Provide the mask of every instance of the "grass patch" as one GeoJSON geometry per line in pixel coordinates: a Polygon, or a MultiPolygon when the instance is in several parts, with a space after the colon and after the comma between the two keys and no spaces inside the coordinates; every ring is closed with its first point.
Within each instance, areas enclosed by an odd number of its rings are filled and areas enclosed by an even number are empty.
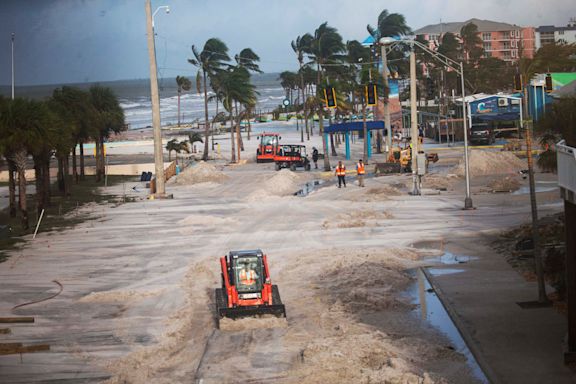
{"type": "MultiPolygon", "coordinates": [[[[104,182],[96,182],[95,176],[86,176],[85,180],[72,185],[71,196],[65,197],[58,195],[56,184],[51,187],[52,192],[51,205],[46,208],[40,228],[41,232],[62,231],[89,220],[88,214],[68,214],[87,204],[92,203],[101,204],[110,203],[121,204],[135,200],[111,194],[101,193],[98,188],[104,187],[104,182]]],[[[36,210],[36,204],[35,195],[27,195],[29,223],[30,227],[27,231],[23,230],[19,216],[14,218],[9,216],[9,209],[0,210],[0,231],[0,263],[7,259],[7,251],[15,249],[25,241],[21,237],[33,233],[39,216],[36,210]]],[[[108,176],[108,187],[126,182],[134,182],[139,179],[134,176],[108,176]]]]}

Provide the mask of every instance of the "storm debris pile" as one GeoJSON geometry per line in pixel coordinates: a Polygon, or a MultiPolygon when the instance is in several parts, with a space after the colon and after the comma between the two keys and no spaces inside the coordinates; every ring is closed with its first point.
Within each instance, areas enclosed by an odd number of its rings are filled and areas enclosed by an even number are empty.
{"type": "Polygon", "coordinates": [[[208,182],[222,182],[226,180],[228,176],[211,164],[201,161],[195,165],[187,168],[181,173],[174,178],[176,184],[185,185],[196,184],[208,182]]]}
{"type": "MultiPolygon", "coordinates": [[[[469,170],[471,176],[478,176],[500,174],[516,174],[522,170],[527,169],[527,163],[523,160],[519,159],[516,155],[510,152],[498,152],[479,150],[471,150],[469,157],[469,170]]],[[[465,166],[464,159],[462,159],[459,164],[452,169],[452,172],[460,176],[465,176],[465,166]]]]}

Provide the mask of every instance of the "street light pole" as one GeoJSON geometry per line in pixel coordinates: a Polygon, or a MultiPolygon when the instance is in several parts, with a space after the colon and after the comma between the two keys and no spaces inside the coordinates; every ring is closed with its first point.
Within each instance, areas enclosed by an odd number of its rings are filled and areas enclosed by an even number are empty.
{"type": "Polygon", "coordinates": [[[465,91],[465,84],[463,67],[463,63],[460,62],[461,87],[462,87],[463,124],[464,134],[464,150],[465,170],[466,190],[466,194],[464,206],[464,210],[473,209],[473,205],[470,193],[469,161],[468,146],[468,132],[466,112],[465,91]]]}
{"type": "Polygon", "coordinates": [[[416,101],[417,96],[416,83],[416,61],[414,47],[412,44],[410,54],[410,90],[411,112],[411,165],[413,177],[413,188],[412,195],[419,195],[420,193],[418,189],[417,170],[418,140],[417,110],[416,101]]]}
{"type": "Polygon", "coordinates": [[[152,111],[152,121],[154,141],[155,176],[155,197],[165,197],[165,180],[163,158],[163,151],[161,127],[160,112],[160,104],[158,88],[157,67],[156,62],[154,29],[153,18],[151,10],[151,0],[146,0],[145,6],[147,21],[147,34],[148,50],[150,65],[150,83],[152,111]]]}
{"type": "Polygon", "coordinates": [[[12,64],[11,71],[12,78],[11,97],[13,101],[15,97],[15,78],[14,57],[14,49],[15,33],[11,33],[11,66],[12,64]]]}
{"type": "Polygon", "coordinates": [[[381,44],[381,52],[383,67],[382,71],[384,86],[388,94],[384,99],[384,104],[383,102],[384,110],[384,120],[385,126],[387,130],[387,142],[386,140],[387,154],[391,150],[392,144],[392,133],[391,126],[390,111],[389,102],[390,94],[388,74],[388,69],[386,48],[385,44],[381,44]]]}

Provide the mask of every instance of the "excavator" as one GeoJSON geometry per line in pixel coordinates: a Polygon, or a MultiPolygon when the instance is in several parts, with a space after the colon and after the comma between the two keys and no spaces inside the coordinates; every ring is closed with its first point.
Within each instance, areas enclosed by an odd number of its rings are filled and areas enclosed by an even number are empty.
{"type": "Polygon", "coordinates": [[[266,255],[260,249],[250,250],[230,251],[227,255],[220,258],[222,283],[222,287],[215,290],[215,296],[218,325],[223,318],[235,319],[245,317],[256,317],[262,315],[273,315],[277,317],[286,317],[285,307],[282,303],[277,285],[272,284],[266,255]]]}

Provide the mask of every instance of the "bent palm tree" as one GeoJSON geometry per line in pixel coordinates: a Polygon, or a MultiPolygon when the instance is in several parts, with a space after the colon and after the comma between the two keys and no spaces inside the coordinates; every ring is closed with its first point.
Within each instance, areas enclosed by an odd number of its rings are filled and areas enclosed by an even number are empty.
{"type": "Polygon", "coordinates": [[[208,144],[210,124],[208,118],[208,100],[207,89],[208,77],[211,80],[227,66],[227,62],[231,60],[228,54],[228,49],[225,43],[216,38],[210,38],[205,44],[201,53],[196,46],[192,45],[193,59],[188,59],[189,63],[199,68],[197,79],[197,86],[200,86],[200,78],[203,82],[203,86],[205,110],[205,129],[204,152],[202,158],[205,162],[208,158],[208,144]]]}
{"type": "Polygon", "coordinates": [[[180,111],[181,111],[180,99],[182,91],[188,91],[190,90],[192,85],[190,81],[187,77],[183,76],[177,76],[176,79],[177,86],[178,108],[178,126],[180,126],[180,119],[181,115],[180,111]]]}
{"type": "MultiPolygon", "coordinates": [[[[305,52],[312,63],[316,64],[317,68],[316,90],[317,96],[316,100],[323,100],[321,85],[322,79],[322,70],[324,70],[324,66],[341,62],[343,58],[342,54],[345,50],[345,46],[342,39],[341,35],[337,32],[336,28],[331,27],[325,22],[315,30],[313,38],[310,43],[306,48],[305,52]]],[[[324,166],[326,172],[331,170],[328,153],[328,146],[326,142],[326,138],[322,136],[323,149],[324,153],[324,166]]],[[[320,106],[319,120],[320,134],[323,135],[323,108],[320,106]]]]}
{"type": "MultiPolygon", "coordinates": [[[[306,110],[306,105],[305,101],[306,99],[304,83],[304,75],[303,71],[304,59],[304,53],[310,45],[313,38],[308,32],[302,36],[298,36],[296,39],[291,42],[291,46],[294,52],[296,53],[299,64],[299,83],[300,91],[302,96],[303,114],[305,118],[305,128],[307,135],[307,140],[310,140],[310,135],[306,110]]],[[[304,142],[303,131],[301,131],[301,142],[304,142]]]]}

